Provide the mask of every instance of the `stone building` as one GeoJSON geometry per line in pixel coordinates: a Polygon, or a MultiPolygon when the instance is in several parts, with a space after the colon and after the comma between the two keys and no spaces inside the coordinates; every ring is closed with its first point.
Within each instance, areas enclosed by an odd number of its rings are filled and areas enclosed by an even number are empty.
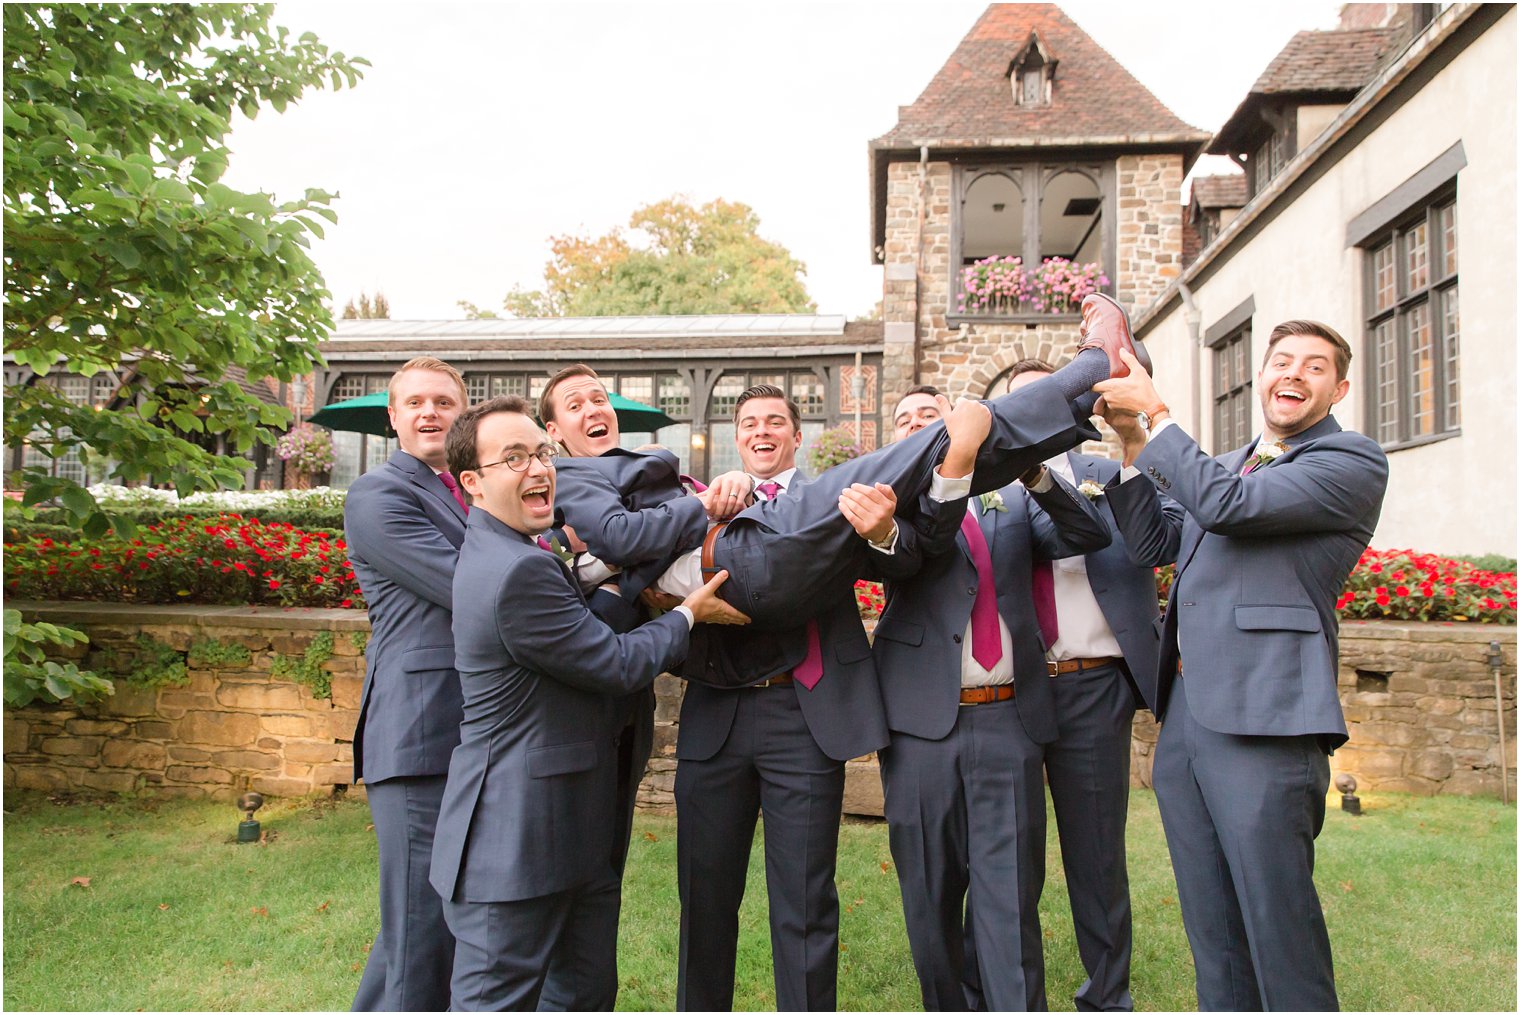
{"type": "Polygon", "coordinates": [[[996,4],[988,8],[913,104],[900,108],[897,126],[870,143],[873,257],[884,266],[883,386],[898,393],[915,383],[935,383],[956,396],[998,394],[1007,367],[1026,355],[1061,361],[1076,347],[1079,314],[1059,269],[1064,259],[1101,281],[1100,288],[1130,307],[1148,305],[1181,272],[1182,256],[1181,184],[1210,135],[1181,121],[1054,4],[996,4]],[[1006,264],[1015,257],[1024,282],[985,300],[987,265],[1006,264]]]}

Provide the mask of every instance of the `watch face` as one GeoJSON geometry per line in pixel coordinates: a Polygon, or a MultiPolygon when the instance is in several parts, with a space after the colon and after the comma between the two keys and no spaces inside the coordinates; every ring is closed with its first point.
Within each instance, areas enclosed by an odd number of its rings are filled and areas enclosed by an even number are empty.
{"type": "Polygon", "coordinates": [[[1137,421],[1141,428],[1147,431],[1151,430],[1151,418],[1144,410],[1137,412],[1137,421]]]}

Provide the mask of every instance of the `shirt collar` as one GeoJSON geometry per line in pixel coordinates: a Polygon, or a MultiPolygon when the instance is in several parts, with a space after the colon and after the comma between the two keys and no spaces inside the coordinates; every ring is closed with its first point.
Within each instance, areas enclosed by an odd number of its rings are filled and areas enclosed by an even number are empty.
{"type": "Polygon", "coordinates": [[[784,493],[788,489],[798,470],[795,466],[778,474],[772,477],[768,480],[755,476],[751,473],[751,478],[755,481],[756,485],[767,482],[776,482],[784,493]]]}

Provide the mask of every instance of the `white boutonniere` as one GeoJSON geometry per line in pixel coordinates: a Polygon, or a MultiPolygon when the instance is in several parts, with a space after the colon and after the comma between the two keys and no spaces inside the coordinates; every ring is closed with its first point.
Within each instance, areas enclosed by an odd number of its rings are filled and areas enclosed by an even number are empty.
{"type": "Polygon", "coordinates": [[[999,491],[990,491],[979,496],[982,514],[992,510],[1004,512],[1008,510],[999,491]]]}
{"type": "Polygon", "coordinates": [[[1248,469],[1254,469],[1271,463],[1287,451],[1288,447],[1276,441],[1264,442],[1258,445],[1255,453],[1248,462],[1248,469]]]}
{"type": "Polygon", "coordinates": [[[1077,486],[1077,491],[1091,500],[1095,500],[1104,495],[1104,486],[1093,479],[1089,478],[1084,480],[1077,486]]]}

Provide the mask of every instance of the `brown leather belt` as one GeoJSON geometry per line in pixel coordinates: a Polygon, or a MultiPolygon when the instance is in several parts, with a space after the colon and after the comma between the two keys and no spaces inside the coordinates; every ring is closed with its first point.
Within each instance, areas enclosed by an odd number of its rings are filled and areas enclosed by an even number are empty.
{"type": "Polygon", "coordinates": [[[785,672],[773,676],[756,684],[748,685],[749,688],[756,689],[774,686],[788,685],[794,683],[794,676],[789,672],[785,672]]]}
{"type": "Polygon", "coordinates": [[[975,705],[1009,700],[1015,696],[1015,690],[1013,684],[1005,684],[963,688],[960,692],[960,705],[975,705]]]}
{"type": "Polygon", "coordinates": [[[1047,669],[1050,676],[1054,676],[1119,664],[1122,660],[1118,657],[1100,657],[1088,659],[1076,659],[1060,661],[1047,661],[1047,669]]]}
{"type": "Polygon", "coordinates": [[[717,574],[720,569],[714,565],[714,549],[718,536],[729,523],[725,522],[713,526],[708,532],[703,541],[701,552],[701,569],[704,580],[709,580],[717,574]]]}

